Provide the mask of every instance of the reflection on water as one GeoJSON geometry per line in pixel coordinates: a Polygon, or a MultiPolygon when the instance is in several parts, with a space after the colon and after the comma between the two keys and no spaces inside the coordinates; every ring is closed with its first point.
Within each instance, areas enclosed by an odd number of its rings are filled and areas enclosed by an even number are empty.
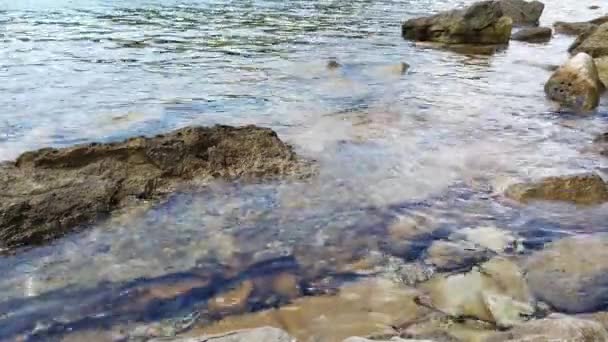
{"type": "MultiPolygon", "coordinates": [[[[517,206],[500,197],[501,189],[515,180],[594,169],[603,162],[594,155],[580,153],[597,133],[604,131],[606,107],[600,108],[600,115],[565,119],[553,114],[541,91],[551,65],[562,63],[571,38],[558,36],[549,44],[537,45],[516,42],[493,55],[470,55],[416,47],[400,39],[398,24],[407,17],[456,6],[455,1],[271,1],[42,1],[0,3],[0,145],[0,160],[9,160],[26,150],[49,145],[62,146],[93,140],[112,140],[136,134],[150,134],[190,124],[259,124],[274,128],[303,155],[318,160],[320,175],[308,181],[265,184],[215,184],[196,194],[177,194],[150,209],[120,214],[90,230],[64,238],[51,245],[0,258],[0,337],[85,325],[96,327],[128,320],[154,320],[161,311],[169,317],[196,310],[214,294],[247,278],[288,272],[308,289],[328,288],[354,275],[351,266],[377,251],[414,261],[430,241],[460,228],[487,224],[517,231],[531,248],[560,235],[605,229],[601,208],[584,209],[561,205],[517,206]],[[396,243],[389,226],[402,219],[414,220],[422,232],[413,245],[396,243]],[[325,64],[334,57],[343,67],[329,71],[325,64]],[[412,66],[404,75],[399,68],[403,61],[412,66]],[[161,291],[165,283],[178,284],[161,291]]],[[[573,1],[549,0],[543,22],[584,19],[594,15],[573,1]]],[[[241,310],[253,310],[281,303],[263,296],[241,310]]]]}

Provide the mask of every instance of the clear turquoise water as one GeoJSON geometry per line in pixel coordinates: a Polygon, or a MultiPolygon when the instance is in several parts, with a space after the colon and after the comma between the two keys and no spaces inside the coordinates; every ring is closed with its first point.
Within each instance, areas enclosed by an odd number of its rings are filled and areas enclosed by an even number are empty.
{"type": "MultiPolygon", "coordinates": [[[[24,151],[45,146],[65,146],[80,142],[114,140],[136,134],[152,134],[192,124],[255,124],[272,127],[303,156],[318,160],[320,175],[305,183],[288,182],[251,185],[215,184],[202,193],[177,195],[150,211],[110,221],[47,246],[0,258],[0,337],[30,332],[32,325],[20,326],[17,321],[46,322],[59,311],[69,321],[95,314],[100,310],[65,304],[74,292],[80,302],[97,298],[84,290],[95,289],[109,295],[139,279],[164,277],[239,255],[253,255],[264,250],[288,256],[294,250],[338,244],[347,250],[350,238],[385,241],[378,231],[397,217],[423,215],[447,231],[486,223],[533,237],[605,230],[605,208],[582,209],[561,205],[537,205],[524,208],[505,201],[500,194],[505,185],[519,180],[596,169],[606,163],[596,155],[582,152],[596,134],[606,130],[606,100],[596,115],[577,117],[556,115],[541,90],[550,73],[542,66],[563,63],[571,37],[557,36],[548,44],[536,45],[514,42],[505,50],[491,56],[474,56],[418,47],[401,39],[399,23],[406,18],[460,5],[457,1],[241,1],[136,1],[68,0],[0,1],[0,160],[11,160],[24,151]],[[324,68],[329,58],[336,58],[344,67],[333,72],[324,68]],[[412,65],[404,76],[392,69],[402,61],[412,65]]],[[[550,0],[542,20],[547,26],[556,20],[582,20],[600,15],[572,1],[550,0]]]]}

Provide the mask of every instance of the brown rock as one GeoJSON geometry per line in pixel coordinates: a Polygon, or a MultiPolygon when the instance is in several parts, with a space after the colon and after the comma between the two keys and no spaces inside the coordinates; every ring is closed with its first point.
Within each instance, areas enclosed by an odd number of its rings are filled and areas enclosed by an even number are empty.
{"type": "Polygon", "coordinates": [[[0,247],[12,247],[42,243],[72,231],[80,225],[90,224],[132,201],[156,198],[190,182],[199,184],[216,177],[231,179],[242,178],[261,178],[296,173],[299,165],[291,148],[282,142],[272,130],[251,126],[237,128],[226,126],[209,127],[190,127],[150,138],[139,137],[116,143],[80,145],[61,149],[47,148],[22,154],[14,163],[0,164],[0,247]]]}
{"type": "Polygon", "coordinates": [[[443,12],[436,15],[408,20],[402,24],[402,36],[406,39],[421,41],[430,41],[451,44],[507,44],[511,34],[512,22],[511,18],[504,16],[500,3],[495,1],[482,1],[473,4],[468,8],[443,12]]]}
{"type": "Polygon", "coordinates": [[[565,107],[578,111],[589,111],[594,109],[598,106],[600,93],[603,89],[603,85],[600,80],[597,69],[593,60],[587,53],[578,53],[555,71],[545,85],[544,89],[547,97],[565,107]]]}
{"type": "Polygon", "coordinates": [[[608,22],[591,29],[580,35],[574,43],[570,46],[569,51],[573,54],[583,52],[588,54],[594,58],[596,58],[608,55],[608,22]]]}
{"type": "Polygon", "coordinates": [[[254,288],[252,280],[245,280],[235,288],[226,292],[222,293],[208,301],[208,308],[211,313],[219,314],[236,313],[241,313],[246,308],[248,300],[254,288]]]}
{"type": "Polygon", "coordinates": [[[558,314],[554,314],[544,319],[533,320],[517,326],[510,330],[505,332],[499,332],[483,340],[483,342],[546,342],[557,341],[580,342],[600,342],[608,340],[608,333],[600,324],[593,321],[579,319],[572,317],[558,314]]]}
{"type": "Polygon", "coordinates": [[[608,201],[608,190],[606,184],[601,177],[595,174],[584,174],[580,175],[555,177],[549,177],[535,183],[519,184],[510,186],[506,191],[506,195],[511,198],[524,203],[537,200],[570,202],[581,205],[589,205],[600,204],[608,201]]]}

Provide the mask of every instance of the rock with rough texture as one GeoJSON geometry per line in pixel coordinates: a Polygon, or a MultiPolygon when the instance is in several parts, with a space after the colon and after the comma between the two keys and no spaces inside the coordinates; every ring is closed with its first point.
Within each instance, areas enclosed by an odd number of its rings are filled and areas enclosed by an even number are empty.
{"type": "Polygon", "coordinates": [[[449,241],[439,240],[434,242],[427,251],[424,262],[435,267],[437,271],[446,272],[469,269],[473,266],[486,261],[492,257],[493,253],[489,250],[468,241],[449,241]]]}
{"type": "Polygon", "coordinates": [[[589,21],[583,22],[567,22],[559,21],[554,23],[554,28],[556,33],[566,34],[571,35],[580,35],[593,30],[598,27],[598,26],[608,22],[608,16],[602,16],[589,21]]]}
{"type": "Polygon", "coordinates": [[[599,77],[597,69],[593,60],[587,53],[578,53],[559,68],[557,69],[546,83],[544,89],[547,97],[563,106],[579,111],[587,111],[595,109],[599,103],[599,97],[603,87],[599,77]]]}
{"type": "Polygon", "coordinates": [[[532,255],[525,266],[527,280],[532,292],[541,300],[549,304],[560,311],[571,313],[577,313],[597,311],[608,307],[608,255],[608,234],[601,233],[589,236],[566,238],[550,244],[543,250],[532,255]]]}
{"type": "Polygon", "coordinates": [[[282,142],[272,130],[253,126],[240,127],[217,126],[209,128],[199,127],[190,127],[177,130],[167,134],[149,138],[139,137],[116,143],[95,143],[59,149],[47,148],[22,154],[16,161],[0,165],[0,248],[38,244],[75,230],[79,226],[92,223],[116,210],[142,200],[152,199],[186,185],[200,185],[216,177],[228,179],[273,177],[278,175],[295,174],[302,164],[298,162],[291,147],[282,142]]]}
{"type": "Polygon", "coordinates": [[[510,0],[500,0],[500,5],[504,15],[512,18],[514,24],[521,25],[538,25],[545,6],[542,2],[538,1],[510,0]]]}
{"type": "Polygon", "coordinates": [[[553,24],[555,32],[560,34],[571,35],[581,35],[590,30],[595,29],[597,25],[586,22],[568,22],[558,21],[553,24]]]}
{"type": "Polygon", "coordinates": [[[512,19],[503,15],[503,11],[499,3],[495,1],[482,1],[474,4],[467,8],[443,12],[436,15],[408,20],[402,26],[402,36],[406,39],[421,41],[430,41],[451,44],[507,44],[511,35],[512,19]]]}
{"type": "Polygon", "coordinates": [[[512,40],[530,42],[535,43],[546,42],[550,40],[552,36],[552,29],[547,27],[537,27],[533,28],[525,28],[520,30],[514,34],[513,34],[511,38],[512,40]]]}
{"type": "Polygon", "coordinates": [[[591,29],[580,35],[574,43],[570,46],[569,51],[573,54],[577,54],[582,52],[587,54],[594,58],[596,58],[608,55],[608,22],[600,25],[595,28],[591,29]]]}
{"type": "Polygon", "coordinates": [[[604,56],[602,57],[593,59],[596,66],[600,80],[604,86],[604,88],[608,88],[608,56],[604,56]]]}
{"type": "Polygon", "coordinates": [[[483,342],[550,342],[557,341],[580,342],[599,342],[608,341],[608,333],[599,323],[589,320],[585,320],[559,314],[552,314],[546,318],[538,320],[533,320],[516,326],[508,331],[497,333],[483,340],[483,342]]]}
{"type": "Polygon", "coordinates": [[[556,201],[569,202],[580,205],[594,205],[603,203],[608,201],[608,189],[606,184],[600,176],[596,174],[583,174],[579,175],[554,177],[549,177],[537,182],[511,185],[506,191],[507,196],[523,203],[527,203],[533,201],[556,201]]]}
{"type": "Polygon", "coordinates": [[[193,337],[169,339],[165,338],[157,340],[152,339],[151,342],[162,342],[160,341],[169,342],[251,342],[255,341],[266,342],[295,342],[296,340],[283,330],[271,327],[262,327],[254,329],[240,330],[219,334],[211,335],[205,335],[197,337],[193,337]]]}
{"type": "Polygon", "coordinates": [[[472,317],[486,322],[490,322],[502,327],[508,327],[524,320],[535,312],[533,299],[524,280],[523,275],[518,266],[506,259],[500,258],[494,258],[468,273],[436,277],[421,286],[428,294],[429,305],[452,317],[472,317]]]}

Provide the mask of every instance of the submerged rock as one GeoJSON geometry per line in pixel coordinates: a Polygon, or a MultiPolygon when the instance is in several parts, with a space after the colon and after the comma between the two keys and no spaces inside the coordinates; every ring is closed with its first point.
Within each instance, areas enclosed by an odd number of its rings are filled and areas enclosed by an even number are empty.
{"type": "Polygon", "coordinates": [[[600,93],[603,87],[601,82],[593,59],[586,53],[578,53],[559,68],[557,69],[546,83],[544,89],[548,98],[566,107],[576,110],[590,111],[594,109],[598,106],[600,93]]]}
{"type": "Polygon", "coordinates": [[[581,53],[582,52],[596,58],[608,55],[608,22],[606,22],[594,28],[593,28],[580,35],[574,43],[570,46],[569,51],[573,54],[581,53]]]}
{"type": "Polygon", "coordinates": [[[426,253],[424,262],[435,267],[437,271],[446,272],[461,270],[469,268],[480,263],[488,260],[493,254],[492,252],[471,242],[465,241],[448,241],[438,240],[433,243],[426,253]]]}
{"type": "Polygon", "coordinates": [[[226,332],[226,333],[211,335],[204,335],[196,337],[180,338],[170,339],[164,338],[157,340],[153,339],[149,342],[206,342],[210,341],[217,342],[250,342],[254,341],[275,342],[295,342],[295,339],[283,330],[271,327],[261,327],[259,328],[249,329],[226,332]]]}
{"type": "Polygon", "coordinates": [[[434,342],[430,340],[410,339],[405,339],[398,337],[391,337],[393,338],[383,340],[375,339],[374,340],[360,337],[351,337],[341,341],[344,342],[434,342]]]}
{"type": "Polygon", "coordinates": [[[500,6],[504,14],[512,19],[514,24],[533,25],[538,25],[545,6],[542,2],[538,1],[510,0],[500,0],[500,6]]]}
{"type": "Polygon", "coordinates": [[[399,322],[412,321],[429,314],[429,310],[416,304],[415,299],[419,292],[414,289],[383,279],[369,279],[343,286],[336,295],[305,297],[294,300],[291,304],[275,309],[262,311],[238,316],[229,316],[217,322],[196,327],[185,335],[190,336],[196,336],[221,333],[262,326],[273,326],[284,330],[301,342],[326,341],[340,341],[351,336],[365,336],[386,331],[399,322]]]}
{"type": "Polygon", "coordinates": [[[491,226],[472,227],[463,228],[450,235],[450,239],[454,240],[463,239],[471,242],[478,246],[485,248],[496,253],[513,252],[519,252],[523,246],[519,243],[519,239],[511,232],[491,226]]]}
{"type": "Polygon", "coordinates": [[[608,333],[599,323],[589,320],[585,320],[559,314],[553,314],[544,319],[530,321],[516,326],[508,331],[496,333],[489,337],[483,340],[483,342],[530,342],[534,341],[543,342],[559,341],[578,342],[595,342],[608,341],[608,333]]]}
{"type": "Polygon", "coordinates": [[[472,317],[487,322],[494,323],[502,327],[508,327],[524,320],[534,313],[533,299],[529,291],[520,269],[513,263],[506,259],[500,258],[495,258],[467,273],[437,277],[422,285],[423,289],[427,291],[432,306],[450,316],[455,317],[472,317]]]}
{"type": "Polygon", "coordinates": [[[550,40],[552,36],[552,29],[547,27],[537,27],[535,28],[525,28],[520,30],[514,34],[513,34],[511,38],[512,40],[530,42],[537,43],[542,42],[546,42],[550,40]]]}
{"type": "Polygon", "coordinates": [[[507,44],[510,38],[513,20],[504,15],[500,3],[495,1],[482,1],[474,4],[467,8],[443,12],[436,15],[408,20],[402,26],[402,36],[406,39],[421,41],[429,41],[452,44],[507,44]]]}
{"type": "Polygon", "coordinates": [[[569,313],[577,313],[597,311],[608,307],[608,255],[608,234],[602,233],[588,236],[566,238],[550,244],[543,250],[532,255],[525,265],[528,283],[533,293],[541,300],[561,311],[569,313]]]}
{"type": "Polygon", "coordinates": [[[591,205],[600,204],[608,201],[608,188],[606,184],[600,176],[596,174],[583,174],[579,175],[554,177],[549,177],[537,182],[511,185],[506,191],[507,196],[523,203],[540,200],[549,201],[558,201],[569,202],[581,205],[591,205]]]}
{"type": "Polygon", "coordinates": [[[116,143],[95,143],[59,149],[47,148],[22,154],[15,162],[0,165],[0,247],[12,247],[42,243],[72,231],[80,225],[89,224],[133,202],[155,198],[186,185],[204,184],[208,180],[218,177],[227,179],[246,178],[260,178],[297,173],[303,164],[298,161],[291,147],[282,142],[272,130],[253,126],[240,127],[217,126],[213,127],[190,127],[177,130],[167,134],[149,138],[139,137],[116,143]]]}

